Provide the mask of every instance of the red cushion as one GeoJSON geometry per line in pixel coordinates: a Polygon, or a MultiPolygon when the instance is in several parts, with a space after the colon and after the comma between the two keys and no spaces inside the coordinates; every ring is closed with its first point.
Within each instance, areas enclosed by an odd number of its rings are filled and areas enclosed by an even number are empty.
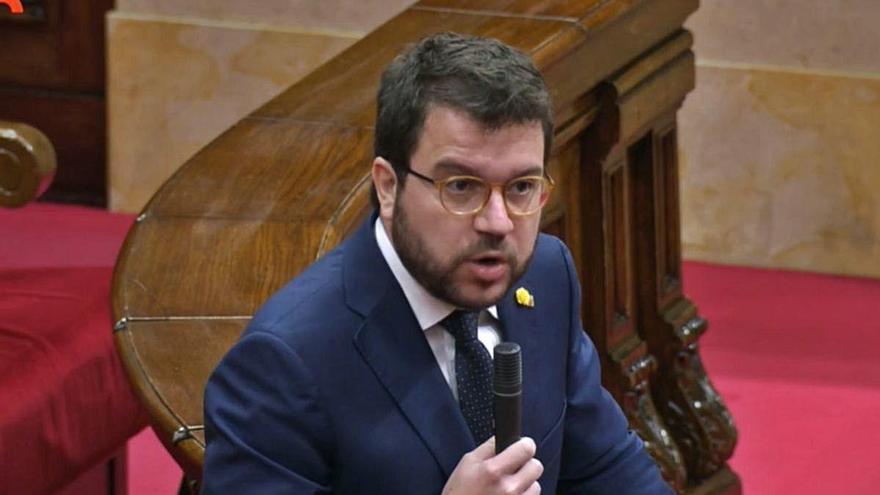
{"type": "Polygon", "coordinates": [[[50,493],[114,452],[146,423],[146,415],[133,393],[114,347],[109,303],[112,263],[131,218],[110,215],[103,211],[50,205],[38,205],[0,215],[0,477],[4,493],[50,493]]]}

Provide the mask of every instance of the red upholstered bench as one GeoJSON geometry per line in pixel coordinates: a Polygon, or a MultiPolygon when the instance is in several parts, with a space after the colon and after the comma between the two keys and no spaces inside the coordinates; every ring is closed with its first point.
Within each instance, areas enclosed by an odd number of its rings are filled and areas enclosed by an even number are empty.
{"type": "Polygon", "coordinates": [[[133,393],[113,344],[109,289],[114,261],[133,217],[83,207],[33,204],[20,209],[0,209],[0,495],[54,493],[88,470],[106,462],[124,447],[126,440],[145,425],[148,417],[133,393]]]}

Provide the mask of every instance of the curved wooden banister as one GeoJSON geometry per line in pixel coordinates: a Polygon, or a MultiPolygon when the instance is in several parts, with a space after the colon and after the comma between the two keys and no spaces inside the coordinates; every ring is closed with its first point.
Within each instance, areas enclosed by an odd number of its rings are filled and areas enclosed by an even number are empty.
{"type": "MultiPolygon", "coordinates": [[[[585,321],[603,359],[605,381],[659,461],[667,478],[681,490],[707,485],[686,472],[692,462],[677,447],[662,418],[664,407],[654,405],[652,394],[675,406],[676,377],[651,383],[652,376],[670,371],[667,353],[649,351],[645,331],[661,332],[660,346],[679,345],[659,314],[639,315],[642,280],[652,280],[638,259],[630,197],[636,182],[612,175],[619,162],[627,164],[634,145],[673,125],[675,111],[694,83],[690,35],[680,27],[697,7],[697,0],[548,0],[424,0],[411,7],[233,126],[194,156],[162,186],[143,211],[128,237],[116,267],[113,302],[117,345],[135,386],[150,412],[160,438],[189,475],[200,478],[204,450],[202,394],[209,373],[269,295],[348,234],[367,212],[376,92],[381,71],[408,44],[434,32],[451,31],[497,38],[530,54],[544,74],[554,100],[556,139],[549,168],[561,185],[544,214],[544,229],[564,237],[571,247],[585,287],[585,321]],[[627,227],[610,240],[603,232],[616,233],[609,222],[627,227]],[[611,251],[622,247],[626,253],[616,265],[611,251]]],[[[723,465],[729,453],[717,455],[709,493],[738,489],[738,479],[723,465]]],[[[712,452],[709,440],[698,435],[695,456],[712,452]]]]}

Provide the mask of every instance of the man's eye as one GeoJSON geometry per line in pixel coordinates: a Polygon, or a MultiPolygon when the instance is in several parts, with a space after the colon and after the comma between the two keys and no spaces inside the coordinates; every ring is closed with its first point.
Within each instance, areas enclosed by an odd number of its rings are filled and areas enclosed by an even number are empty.
{"type": "Polygon", "coordinates": [[[508,187],[508,192],[510,193],[519,195],[528,194],[534,191],[537,187],[537,181],[529,179],[530,180],[520,180],[515,182],[508,187]]]}
{"type": "Polygon", "coordinates": [[[448,192],[457,194],[461,194],[465,193],[472,192],[477,189],[475,181],[467,179],[455,179],[448,182],[447,183],[445,188],[448,192]]]}

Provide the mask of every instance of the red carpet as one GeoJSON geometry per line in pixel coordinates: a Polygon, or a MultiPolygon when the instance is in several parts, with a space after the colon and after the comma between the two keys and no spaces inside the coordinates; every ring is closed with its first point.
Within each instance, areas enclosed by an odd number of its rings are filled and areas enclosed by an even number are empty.
{"type": "Polygon", "coordinates": [[[712,378],[733,413],[740,432],[740,441],[730,465],[742,476],[745,494],[876,494],[880,485],[880,457],[876,447],[880,438],[880,324],[876,311],[880,305],[880,281],[799,273],[716,266],[689,262],[685,268],[685,288],[712,326],[702,341],[703,357],[712,378]]]}
{"type": "Polygon", "coordinates": [[[128,468],[129,486],[129,495],[176,495],[181,482],[182,472],[158,440],[151,428],[147,428],[130,440],[128,446],[129,464],[128,468]]]}
{"type": "MultiPolygon", "coordinates": [[[[874,280],[722,266],[691,262],[684,265],[686,294],[700,306],[700,314],[710,320],[710,330],[701,340],[704,363],[737,422],[740,438],[731,466],[742,477],[745,495],[875,494],[880,486],[880,456],[877,452],[880,436],[880,320],[876,316],[880,303],[880,281],[874,280]]],[[[130,495],[173,494],[181,472],[148,430],[131,442],[130,495]]]]}

